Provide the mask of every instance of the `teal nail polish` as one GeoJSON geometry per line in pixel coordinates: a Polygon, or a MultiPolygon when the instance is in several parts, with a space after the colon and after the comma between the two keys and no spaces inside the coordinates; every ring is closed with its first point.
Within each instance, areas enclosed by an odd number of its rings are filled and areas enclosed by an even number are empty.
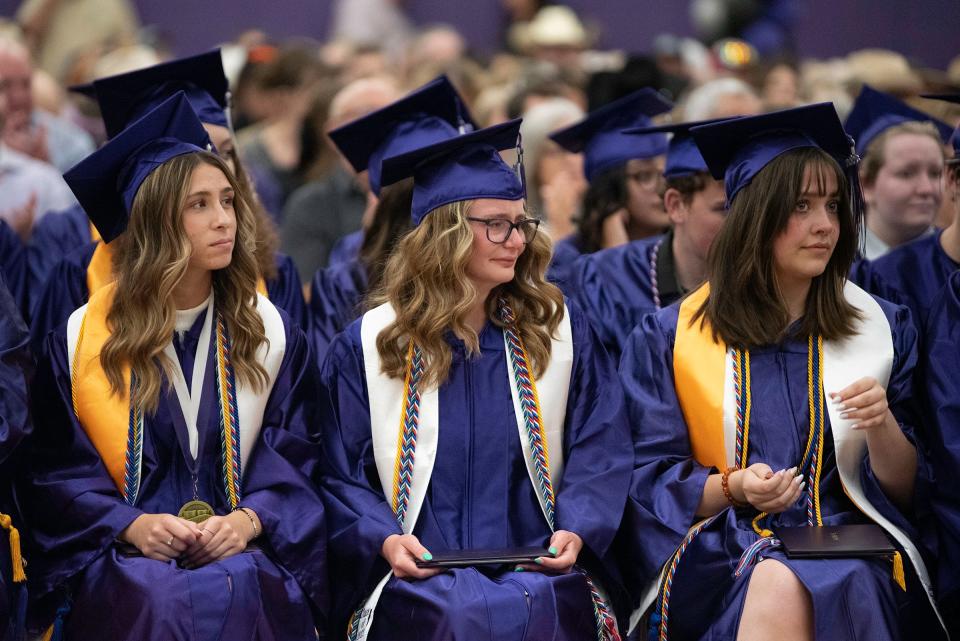
{"type": "Polygon", "coordinates": [[[524,569],[525,568],[517,566],[514,571],[519,573],[520,572],[524,572],[524,569]]]}
{"type": "Polygon", "coordinates": [[[551,546],[548,548],[548,552],[553,555],[555,555],[557,554],[557,550],[555,546],[551,546]]]}
{"type": "Polygon", "coordinates": [[[425,552],[422,557],[424,561],[431,561],[433,557],[431,553],[427,552],[425,552]]]}
{"type": "Polygon", "coordinates": [[[542,564],[543,562],[542,558],[541,557],[538,557],[534,559],[537,564],[542,564]]]}

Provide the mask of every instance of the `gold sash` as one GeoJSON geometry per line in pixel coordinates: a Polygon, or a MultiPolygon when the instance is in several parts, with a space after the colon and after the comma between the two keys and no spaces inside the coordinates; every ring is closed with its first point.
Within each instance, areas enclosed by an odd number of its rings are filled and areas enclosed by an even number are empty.
{"type": "Polygon", "coordinates": [[[724,393],[727,350],[726,345],[713,338],[710,326],[705,317],[691,326],[691,319],[709,295],[709,284],[704,284],[684,300],[680,306],[677,324],[673,361],[676,392],[688,430],[693,454],[696,461],[702,465],[722,470],[728,466],[724,436],[724,393]]]}

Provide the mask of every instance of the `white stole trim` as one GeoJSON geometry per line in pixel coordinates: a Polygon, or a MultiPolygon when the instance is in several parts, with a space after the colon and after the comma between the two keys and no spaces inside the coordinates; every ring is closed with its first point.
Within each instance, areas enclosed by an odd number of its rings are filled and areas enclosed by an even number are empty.
{"type": "Polygon", "coordinates": [[[213,317],[213,296],[212,291],[206,302],[205,316],[194,356],[193,368],[189,388],[172,340],[164,347],[163,352],[172,364],[173,372],[172,381],[187,429],[190,454],[195,461],[198,453],[199,430],[197,424],[203,389],[203,384],[210,347],[213,317]]]}
{"type": "MultiPolygon", "coordinates": [[[[387,503],[392,501],[395,467],[399,441],[398,433],[404,398],[404,380],[388,377],[381,370],[381,361],[375,339],[395,318],[395,312],[389,304],[384,304],[364,314],[361,323],[361,335],[375,463],[387,503]]],[[[564,307],[564,317],[552,342],[551,361],[543,376],[536,381],[555,497],[563,470],[563,437],[567,400],[573,363],[572,334],[568,310],[564,307]]],[[[420,419],[414,464],[412,486],[403,529],[405,534],[413,531],[429,485],[436,456],[439,433],[439,397],[437,388],[421,389],[420,419]]],[[[508,347],[505,342],[505,356],[520,439],[532,484],[546,518],[546,507],[536,482],[523,415],[519,408],[519,398],[509,360],[508,347]]],[[[376,606],[386,584],[392,575],[392,570],[380,581],[362,606],[354,623],[357,641],[365,641],[371,627],[376,606]]]]}
{"type": "Polygon", "coordinates": [[[88,306],[89,305],[85,304],[72,312],[67,321],[67,345],[70,380],[73,381],[75,360],[76,351],[79,343],[79,335],[88,306]]]}
{"type": "MultiPolygon", "coordinates": [[[[881,307],[872,296],[848,280],[844,288],[844,296],[849,303],[861,311],[863,318],[857,322],[854,335],[842,341],[824,341],[823,385],[825,394],[839,391],[859,379],[868,376],[873,377],[886,388],[890,379],[894,355],[891,327],[881,307]]],[[[901,545],[913,565],[934,610],[942,626],[944,621],[937,608],[929,574],[917,547],[904,532],[886,518],[867,499],[860,480],[861,465],[866,453],[866,433],[850,429],[854,421],[841,418],[836,406],[826,400],[841,484],[849,498],[864,514],[881,527],[901,545]]],[[[736,400],[733,383],[732,363],[728,356],[725,369],[724,434],[728,465],[735,465],[736,419],[736,400]]],[[[664,567],[659,578],[651,583],[644,592],[639,607],[630,618],[630,632],[637,625],[645,612],[656,599],[665,574],[664,567]]]]}

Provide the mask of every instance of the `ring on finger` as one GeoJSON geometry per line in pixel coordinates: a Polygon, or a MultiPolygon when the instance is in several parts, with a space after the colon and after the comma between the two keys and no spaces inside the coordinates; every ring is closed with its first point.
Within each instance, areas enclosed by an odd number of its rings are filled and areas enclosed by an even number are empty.
{"type": "Polygon", "coordinates": [[[172,535],[166,543],[167,546],[169,547],[173,547],[174,538],[172,535]]]}

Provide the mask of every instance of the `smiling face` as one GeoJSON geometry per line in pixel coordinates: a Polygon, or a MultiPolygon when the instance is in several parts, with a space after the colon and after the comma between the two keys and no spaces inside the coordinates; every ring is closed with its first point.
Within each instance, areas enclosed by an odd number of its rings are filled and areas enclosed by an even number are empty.
{"type": "MultiPolygon", "coordinates": [[[[517,260],[526,247],[523,236],[517,228],[512,230],[504,243],[494,243],[488,238],[496,236],[492,229],[489,234],[485,223],[472,220],[468,223],[473,233],[472,252],[466,270],[467,275],[479,289],[490,289],[513,280],[517,260]]],[[[470,219],[489,220],[498,220],[514,222],[527,218],[522,200],[511,201],[494,199],[478,199],[471,204],[468,215],[470,219]]]]}
{"type": "Polygon", "coordinates": [[[839,217],[840,213],[840,197],[836,176],[830,171],[818,172],[816,168],[808,166],[804,173],[803,188],[785,227],[775,239],[773,245],[774,265],[777,278],[781,283],[809,281],[823,273],[838,242],[840,231],[839,217]]]}
{"type": "Polygon", "coordinates": [[[191,246],[191,251],[188,269],[207,271],[223,269],[230,264],[236,236],[237,222],[234,207],[234,191],[226,176],[219,168],[202,162],[192,173],[186,199],[182,208],[182,224],[191,246]]]}

